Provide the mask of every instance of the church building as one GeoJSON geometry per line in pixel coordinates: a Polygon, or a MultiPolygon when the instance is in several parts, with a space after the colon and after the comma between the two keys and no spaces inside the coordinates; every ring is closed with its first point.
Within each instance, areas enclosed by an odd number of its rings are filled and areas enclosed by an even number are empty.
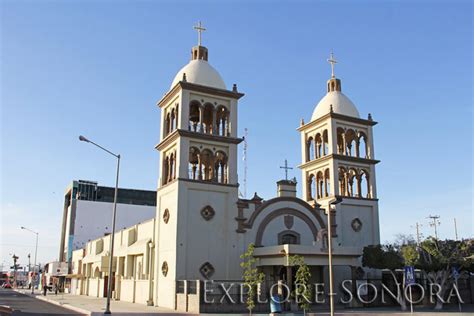
{"type": "MultiPolygon", "coordinates": [[[[331,213],[331,223],[335,285],[346,279],[364,279],[360,258],[363,247],[379,243],[378,199],[376,190],[374,145],[372,128],[376,123],[369,114],[366,119],[361,117],[354,103],[343,93],[341,80],[334,75],[335,59],[331,56],[332,73],[325,88],[326,94],[315,107],[310,120],[306,123],[302,120],[298,127],[301,137],[302,198],[298,197],[296,181],[285,179],[276,183],[276,196],[263,199],[256,194],[250,199],[239,198],[238,163],[238,145],[244,140],[238,133],[238,113],[239,101],[244,95],[235,84],[228,86],[215,68],[211,67],[209,49],[201,45],[201,31],[205,29],[198,25],[199,43],[192,48],[190,61],[175,76],[168,91],[157,104],[161,115],[161,136],[156,148],[160,154],[160,170],[157,193],[156,217],[129,242],[118,243],[114,286],[115,299],[124,299],[117,293],[136,291],[125,295],[130,301],[185,311],[201,312],[238,310],[230,304],[205,303],[202,298],[204,291],[218,290],[218,283],[242,280],[241,256],[251,242],[256,246],[254,256],[258,259],[257,264],[265,275],[264,290],[279,282],[291,284],[295,273],[288,261],[291,255],[301,255],[310,268],[313,282],[328,283],[328,239],[327,214],[331,213]],[[142,255],[139,279],[145,281],[138,291],[136,283],[130,287],[130,280],[136,280],[133,256],[142,255]],[[127,288],[117,289],[125,281],[129,282],[127,288]],[[214,280],[213,285],[201,281],[214,280]]],[[[89,270],[89,275],[78,281],[83,283],[89,278],[103,279],[107,276],[106,253],[109,236],[105,236],[99,253],[94,253],[94,262],[83,263],[88,248],[76,254],[76,273],[89,270]]],[[[116,238],[130,238],[130,234],[119,231],[116,238]]],[[[78,290],[77,294],[86,294],[85,290],[78,290]]],[[[76,289],[87,286],[77,283],[76,289]]],[[[101,291],[94,291],[95,295],[100,296],[101,291]]],[[[90,252],[94,249],[91,241],[90,252]]]]}

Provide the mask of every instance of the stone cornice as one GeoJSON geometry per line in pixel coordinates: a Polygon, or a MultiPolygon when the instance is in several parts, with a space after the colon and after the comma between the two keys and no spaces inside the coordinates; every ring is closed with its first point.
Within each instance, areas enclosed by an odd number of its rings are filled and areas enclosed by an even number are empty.
{"type": "Polygon", "coordinates": [[[365,158],[348,156],[339,154],[332,154],[332,155],[334,158],[335,159],[352,162],[365,163],[372,164],[376,164],[380,162],[380,160],[371,159],[365,158]]]}
{"type": "Polygon", "coordinates": [[[367,198],[355,197],[339,195],[335,195],[336,198],[347,199],[357,200],[364,201],[377,201],[380,199],[376,198],[367,198]]]}
{"type": "Polygon", "coordinates": [[[231,98],[237,100],[244,96],[244,93],[242,93],[235,91],[221,89],[195,84],[188,82],[180,81],[169,91],[163,96],[161,100],[156,103],[160,108],[168,102],[180,89],[184,89],[214,95],[231,98]]]}
{"type": "Polygon", "coordinates": [[[233,188],[235,187],[239,187],[239,184],[226,184],[215,182],[200,180],[196,180],[185,178],[178,177],[177,179],[173,179],[173,180],[161,186],[156,190],[159,191],[167,187],[172,184],[176,183],[178,181],[182,181],[200,184],[211,185],[215,185],[220,186],[233,188]]]}
{"type": "Polygon", "coordinates": [[[161,99],[161,100],[157,102],[157,104],[160,108],[162,107],[180,91],[179,86],[180,85],[175,85],[172,89],[167,92],[161,99]]]}
{"type": "Polygon", "coordinates": [[[180,130],[176,130],[166,136],[160,143],[155,146],[155,150],[156,149],[161,151],[162,150],[170,144],[174,142],[178,137],[179,136],[178,131],[180,130]]]}
{"type": "Polygon", "coordinates": [[[376,164],[380,162],[379,160],[369,159],[357,157],[348,156],[337,154],[329,154],[331,155],[327,155],[320,158],[314,159],[308,162],[305,162],[297,167],[301,169],[312,166],[331,159],[335,159],[348,162],[353,162],[367,164],[376,164]]]}
{"type": "Polygon", "coordinates": [[[238,144],[242,142],[244,138],[240,138],[221,136],[215,135],[189,131],[181,129],[177,129],[165,137],[165,139],[155,146],[155,149],[160,150],[166,147],[171,143],[175,141],[179,136],[211,141],[221,142],[233,144],[238,144]]]}
{"type": "Polygon", "coordinates": [[[188,182],[200,184],[211,185],[215,185],[219,186],[228,187],[234,188],[239,187],[239,184],[227,184],[216,182],[201,180],[196,180],[185,178],[178,178],[179,181],[183,181],[188,182]]]}
{"type": "Polygon", "coordinates": [[[377,124],[377,122],[372,120],[357,118],[337,113],[331,113],[331,112],[317,119],[299,127],[297,130],[301,132],[320,123],[328,118],[340,119],[346,121],[364,125],[373,126],[377,124]]]}

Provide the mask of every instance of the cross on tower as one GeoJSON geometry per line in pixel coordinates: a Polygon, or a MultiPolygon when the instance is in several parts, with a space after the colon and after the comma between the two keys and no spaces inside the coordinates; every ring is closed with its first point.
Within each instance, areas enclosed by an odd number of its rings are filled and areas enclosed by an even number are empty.
{"type": "Polygon", "coordinates": [[[285,160],[285,164],[284,166],[280,166],[281,169],[285,169],[285,180],[288,180],[288,170],[294,169],[292,167],[288,167],[288,163],[286,159],[285,160]]]}
{"type": "Polygon", "coordinates": [[[198,35],[198,46],[201,46],[201,40],[202,32],[207,30],[203,27],[201,23],[201,20],[200,22],[199,20],[198,25],[197,25],[193,27],[196,31],[197,29],[198,35]]]}
{"type": "Polygon", "coordinates": [[[332,76],[333,79],[335,76],[334,71],[334,67],[337,62],[334,57],[334,55],[332,51],[331,50],[330,57],[330,58],[326,60],[331,64],[332,76]]]}

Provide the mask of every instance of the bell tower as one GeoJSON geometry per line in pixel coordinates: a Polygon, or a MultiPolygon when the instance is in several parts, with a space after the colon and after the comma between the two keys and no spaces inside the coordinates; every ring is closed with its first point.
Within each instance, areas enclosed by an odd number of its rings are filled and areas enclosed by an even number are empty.
{"type": "Polygon", "coordinates": [[[360,118],[358,110],[349,98],[342,93],[341,80],[335,77],[334,68],[336,61],[332,53],[328,61],[331,65],[332,71],[331,77],[327,82],[327,92],[315,108],[310,122],[306,124],[302,119],[301,126],[297,129],[301,132],[302,164],[298,167],[302,170],[303,199],[311,204],[316,202],[324,207],[335,197],[342,197],[342,202],[338,204],[333,225],[333,235],[342,246],[362,246],[379,243],[378,201],[376,187],[375,166],[379,161],[374,158],[373,127],[376,123],[369,114],[367,119],[360,118]]]}
{"type": "Polygon", "coordinates": [[[208,62],[208,49],[201,45],[201,32],[205,30],[200,23],[196,28],[199,35],[198,45],[192,48],[190,62],[178,72],[169,90],[158,103],[161,113],[161,132],[160,143],[155,147],[160,153],[160,172],[157,197],[157,218],[156,237],[158,250],[155,257],[155,305],[174,308],[175,300],[174,290],[178,280],[204,280],[212,277],[218,279],[232,279],[232,270],[217,267],[229,267],[229,261],[239,260],[229,253],[235,244],[229,232],[235,230],[232,219],[235,215],[236,203],[238,199],[237,146],[243,140],[237,136],[237,120],[238,100],[245,94],[238,92],[236,84],[229,91],[220,75],[208,62]]]}

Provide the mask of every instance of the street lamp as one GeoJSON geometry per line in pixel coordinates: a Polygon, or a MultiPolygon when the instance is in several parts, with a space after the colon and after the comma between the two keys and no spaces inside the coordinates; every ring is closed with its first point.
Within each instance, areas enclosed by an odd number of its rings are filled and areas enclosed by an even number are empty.
{"type": "Polygon", "coordinates": [[[332,222],[331,215],[332,211],[336,208],[336,205],[342,202],[342,198],[336,196],[336,198],[328,202],[328,206],[326,211],[328,218],[327,223],[328,229],[327,227],[328,239],[328,247],[329,281],[329,287],[330,294],[329,292],[330,300],[330,316],[334,316],[334,296],[335,294],[333,290],[334,285],[333,284],[333,276],[332,253],[332,222]]]}
{"type": "Polygon", "coordinates": [[[39,233],[25,227],[21,226],[22,231],[23,230],[26,230],[32,233],[36,234],[36,242],[35,251],[34,262],[33,271],[32,286],[31,293],[34,294],[34,289],[36,282],[36,269],[37,255],[38,241],[38,237],[39,233]]]}
{"type": "Polygon", "coordinates": [[[112,221],[112,225],[111,240],[109,250],[109,267],[107,287],[107,295],[106,306],[104,314],[111,314],[110,308],[110,304],[112,289],[112,278],[113,268],[112,270],[113,260],[114,243],[116,220],[116,209],[117,205],[118,185],[119,178],[120,160],[121,157],[120,154],[116,154],[93,142],[81,135],[78,140],[85,142],[90,143],[117,158],[116,180],[115,187],[113,207],[112,221]]]}

